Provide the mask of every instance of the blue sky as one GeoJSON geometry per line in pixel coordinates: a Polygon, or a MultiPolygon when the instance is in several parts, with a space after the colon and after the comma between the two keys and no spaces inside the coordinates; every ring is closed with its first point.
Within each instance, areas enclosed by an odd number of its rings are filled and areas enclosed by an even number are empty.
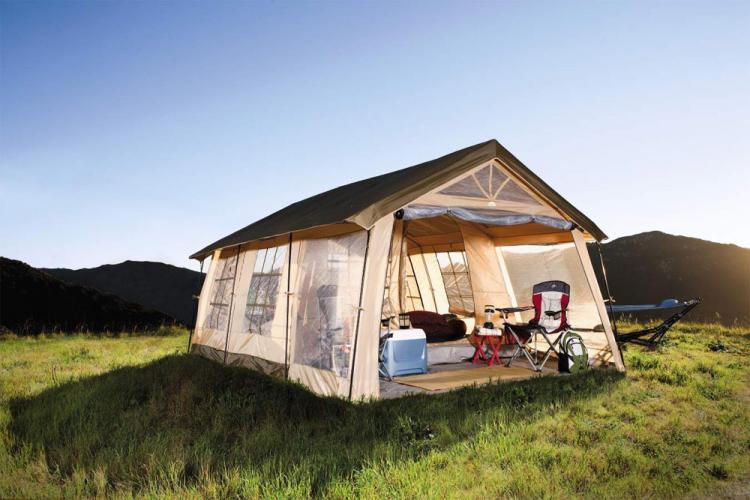
{"type": "Polygon", "coordinates": [[[750,1],[608,2],[156,2],[0,2],[0,254],[38,266],[88,267],[125,260],[157,260],[195,268],[186,258],[191,252],[285,205],[337,185],[415,164],[494,137],[604,229],[611,238],[653,229],[750,247],[748,187],[750,180],[750,1]]]}

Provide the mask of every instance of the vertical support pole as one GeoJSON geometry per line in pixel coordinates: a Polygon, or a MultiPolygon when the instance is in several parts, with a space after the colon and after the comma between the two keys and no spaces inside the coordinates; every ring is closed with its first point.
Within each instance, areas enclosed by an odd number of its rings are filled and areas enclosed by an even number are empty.
{"type": "Polygon", "coordinates": [[[620,350],[613,333],[604,304],[604,300],[600,290],[582,233],[577,229],[573,229],[571,232],[576,249],[585,275],[604,329],[608,344],[612,353],[614,363],[618,371],[624,371],[624,366],[620,350]]]}
{"type": "Polygon", "coordinates": [[[360,292],[359,296],[357,316],[353,346],[352,359],[350,369],[350,374],[348,399],[352,400],[353,385],[354,371],[357,351],[357,347],[360,327],[363,301],[364,289],[370,243],[371,230],[367,230],[366,237],[366,244],[361,279],[360,292]]]}
{"type": "MultiPolygon", "coordinates": [[[[195,300],[195,305],[193,317],[194,319],[194,324],[190,330],[187,348],[187,353],[190,353],[191,344],[195,329],[197,326],[197,316],[199,307],[200,299],[200,295],[197,296],[193,295],[193,299],[195,300]]],[[[199,276],[203,276],[203,272],[204,258],[200,262],[200,269],[199,276]]],[[[201,292],[199,289],[198,293],[200,294],[201,292]]]]}
{"type": "Polygon", "coordinates": [[[290,320],[291,284],[292,246],[292,234],[290,231],[288,241],[288,252],[287,275],[286,306],[286,316],[285,339],[285,358],[284,362],[285,366],[285,379],[289,379],[289,370],[288,353],[290,330],[291,327],[290,320]]]}
{"type": "Polygon", "coordinates": [[[596,244],[598,252],[602,274],[604,281],[608,297],[608,305],[609,313],[615,338],[618,338],[619,334],[617,328],[615,316],[612,308],[613,306],[613,300],[609,285],[605,266],[603,258],[603,254],[601,249],[601,245],[597,240],[596,244]]]}
{"type": "Polygon", "coordinates": [[[225,341],[224,358],[224,363],[226,366],[228,354],[228,343],[231,326],[232,315],[234,302],[236,279],[238,271],[238,265],[241,245],[237,245],[237,254],[235,258],[235,264],[234,275],[232,279],[232,288],[230,298],[229,308],[227,322],[227,328],[225,341]]]}

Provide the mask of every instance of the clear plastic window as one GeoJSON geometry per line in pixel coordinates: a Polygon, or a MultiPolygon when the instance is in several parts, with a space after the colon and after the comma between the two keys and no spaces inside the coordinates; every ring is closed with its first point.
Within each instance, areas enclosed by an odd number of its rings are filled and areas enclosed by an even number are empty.
{"type": "Polygon", "coordinates": [[[275,312],[281,277],[287,253],[288,247],[287,245],[258,250],[246,302],[245,316],[248,321],[248,332],[263,335],[270,335],[275,312]]]}
{"type": "Polygon", "coordinates": [[[449,306],[454,307],[467,312],[474,312],[474,306],[473,295],[467,262],[463,251],[454,251],[452,252],[436,252],[436,255],[443,280],[448,300],[449,306]]]}
{"type": "Polygon", "coordinates": [[[420,290],[417,282],[411,257],[408,257],[408,265],[406,273],[406,280],[405,284],[406,292],[406,304],[409,311],[423,310],[424,308],[420,290]]]}
{"type": "Polygon", "coordinates": [[[295,293],[296,303],[295,309],[296,323],[293,356],[293,363],[330,371],[342,378],[348,378],[354,339],[361,290],[364,255],[367,243],[365,231],[335,237],[302,241],[295,293]]]}
{"type": "Polygon", "coordinates": [[[226,250],[221,252],[217,265],[214,281],[212,286],[207,315],[204,321],[203,328],[219,331],[226,330],[228,317],[232,294],[232,290],[236,273],[237,257],[237,250],[233,252],[226,250]]]}

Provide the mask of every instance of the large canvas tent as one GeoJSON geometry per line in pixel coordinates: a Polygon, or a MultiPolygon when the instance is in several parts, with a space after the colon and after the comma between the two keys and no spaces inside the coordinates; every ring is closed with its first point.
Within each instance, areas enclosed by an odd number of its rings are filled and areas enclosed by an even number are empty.
{"type": "MultiPolygon", "coordinates": [[[[192,351],[227,364],[242,365],[300,382],[318,393],[355,399],[379,397],[378,348],[382,329],[393,328],[399,313],[415,310],[458,313],[471,327],[486,303],[505,308],[528,303],[534,283],[556,278],[571,284],[570,323],[580,332],[595,362],[624,369],[586,246],[586,241],[600,241],[607,235],[494,139],[415,166],[340,187],[296,203],[227,236],[193,254],[191,258],[210,261],[199,304],[192,351]]],[[[515,321],[528,320],[517,313],[515,321]]]]}

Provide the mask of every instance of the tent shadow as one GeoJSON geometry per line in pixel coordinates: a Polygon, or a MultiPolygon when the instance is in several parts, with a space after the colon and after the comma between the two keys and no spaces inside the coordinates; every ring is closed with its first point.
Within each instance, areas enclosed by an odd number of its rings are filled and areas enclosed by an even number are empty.
{"type": "Polygon", "coordinates": [[[126,484],[135,491],[142,491],[158,481],[167,482],[173,487],[195,487],[224,480],[233,473],[250,476],[260,485],[277,485],[281,477],[287,486],[299,487],[309,496],[323,491],[331,481],[348,478],[366,463],[395,462],[412,459],[435,449],[444,449],[473,436],[482,425],[500,420],[510,425],[528,425],[556,405],[566,405],[611,389],[622,376],[614,371],[593,370],[581,375],[566,377],[544,377],[526,381],[467,388],[441,394],[407,396],[399,399],[355,404],[332,398],[321,398],[301,387],[242,368],[223,366],[196,356],[172,355],[142,366],[120,368],[101,375],[65,383],[28,398],[18,398],[10,401],[11,427],[18,448],[28,446],[43,452],[49,468],[66,477],[82,472],[104,474],[109,487],[126,484]]]}

